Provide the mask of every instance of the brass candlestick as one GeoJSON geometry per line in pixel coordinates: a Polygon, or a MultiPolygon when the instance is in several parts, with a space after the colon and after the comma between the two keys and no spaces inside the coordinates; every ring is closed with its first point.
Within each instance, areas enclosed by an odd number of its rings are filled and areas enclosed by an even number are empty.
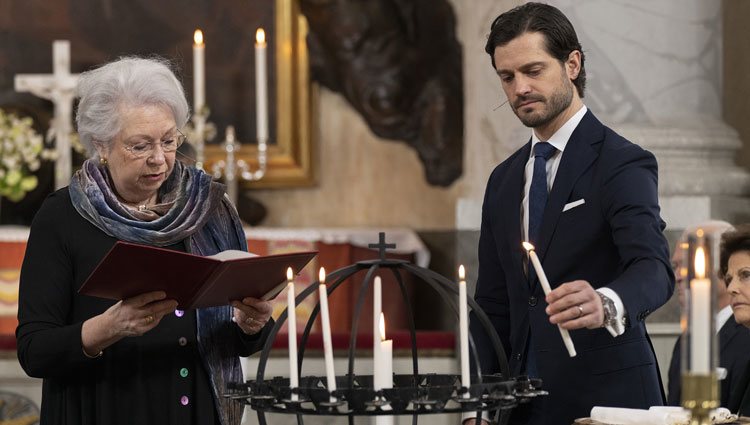
{"type": "Polygon", "coordinates": [[[685,277],[685,304],[683,308],[681,322],[683,326],[681,367],[682,387],[681,399],[683,407],[689,410],[691,414],[690,425],[711,425],[710,412],[719,406],[719,393],[716,369],[718,364],[717,335],[715,322],[716,308],[716,287],[718,283],[718,238],[708,235],[700,228],[693,234],[688,235],[684,252],[686,266],[685,277]]]}
{"type": "Polygon", "coordinates": [[[687,372],[682,375],[682,406],[691,412],[691,425],[711,425],[710,411],[719,407],[718,379],[716,373],[704,374],[695,374],[687,372]]]}

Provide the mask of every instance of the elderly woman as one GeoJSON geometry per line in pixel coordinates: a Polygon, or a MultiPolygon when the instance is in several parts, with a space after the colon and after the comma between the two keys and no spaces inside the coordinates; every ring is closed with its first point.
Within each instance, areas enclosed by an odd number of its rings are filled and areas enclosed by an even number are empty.
{"type": "MultiPolygon", "coordinates": [[[[738,227],[735,231],[722,234],[720,255],[720,272],[724,277],[731,299],[731,304],[735,320],[739,323],[750,328],[750,223],[738,227]]],[[[730,394],[728,408],[733,412],[738,413],[742,416],[750,416],[750,367],[748,367],[739,383],[738,390],[730,394]]]]}
{"type": "Polygon", "coordinates": [[[175,161],[176,150],[185,139],[178,129],[185,125],[189,114],[183,88],[165,62],[151,59],[123,58],[81,75],[79,87],[80,101],[77,113],[78,133],[92,156],[73,177],[70,186],[50,195],[34,218],[21,274],[17,337],[19,362],[29,376],[44,378],[41,420],[42,424],[239,424],[243,406],[220,397],[227,382],[242,380],[239,357],[259,350],[270,327],[270,304],[249,297],[230,306],[188,311],[176,310],[178,304],[158,291],[115,302],[77,294],[77,290],[117,240],[146,244],[207,256],[226,249],[247,249],[245,237],[236,211],[224,195],[224,187],[199,170],[175,161]]]}

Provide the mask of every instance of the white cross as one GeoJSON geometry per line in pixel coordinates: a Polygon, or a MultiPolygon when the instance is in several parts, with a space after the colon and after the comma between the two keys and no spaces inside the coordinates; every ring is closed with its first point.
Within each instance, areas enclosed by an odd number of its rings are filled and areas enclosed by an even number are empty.
{"type": "Polygon", "coordinates": [[[70,136],[73,130],[72,121],[73,102],[76,95],[76,89],[78,81],[78,74],[70,74],[70,42],[66,40],[55,40],[53,44],[53,74],[19,74],[15,76],[15,90],[19,92],[29,92],[39,97],[51,100],[54,105],[54,117],[49,127],[54,133],[57,157],[55,168],[55,185],[56,190],[69,184],[72,172],[72,162],[70,136]]]}

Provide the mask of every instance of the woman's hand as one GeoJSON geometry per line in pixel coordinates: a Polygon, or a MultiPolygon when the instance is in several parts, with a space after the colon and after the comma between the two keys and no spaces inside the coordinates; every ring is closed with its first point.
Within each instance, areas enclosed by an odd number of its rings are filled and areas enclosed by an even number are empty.
{"type": "Polygon", "coordinates": [[[142,335],[157,326],[162,318],[176,309],[177,301],[170,299],[166,299],[166,293],[162,291],[155,291],[132,297],[118,302],[103,313],[84,322],[81,333],[84,352],[90,356],[94,356],[105,348],[125,337],[142,335]]]}
{"type": "Polygon", "coordinates": [[[234,307],[233,319],[245,334],[252,335],[258,333],[266,324],[270,318],[273,309],[269,302],[250,297],[246,297],[241,301],[234,301],[230,304],[234,307]]]}
{"type": "Polygon", "coordinates": [[[140,336],[157,326],[162,318],[176,309],[178,303],[174,300],[167,300],[165,291],[156,291],[139,295],[128,299],[122,300],[108,309],[104,314],[108,316],[109,320],[113,327],[114,334],[121,337],[134,336],[140,336]]]}

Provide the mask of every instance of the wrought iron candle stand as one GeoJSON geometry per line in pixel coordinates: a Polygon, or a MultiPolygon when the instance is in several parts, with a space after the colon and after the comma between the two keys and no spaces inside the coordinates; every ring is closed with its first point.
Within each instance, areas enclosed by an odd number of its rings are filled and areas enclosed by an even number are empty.
{"type": "MultiPolygon", "coordinates": [[[[282,377],[265,378],[265,370],[273,342],[279,330],[287,318],[287,310],[281,314],[271,331],[260,355],[256,379],[244,382],[230,383],[224,396],[249,405],[257,412],[260,425],[266,425],[265,413],[296,414],[298,424],[304,424],[303,416],[310,415],[348,416],[350,425],[354,423],[354,416],[411,415],[413,424],[417,424],[419,415],[430,414],[471,412],[494,411],[494,418],[498,423],[506,424],[512,408],[535,397],[546,395],[541,380],[521,376],[513,378],[509,376],[508,364],[502,344],[489,319],[472,298],[467,301],[490,338],[500,369],[500,374],[482,375],[473,338],[469,334],[469,342],[477,374],[472,375],[470,387],[466,387],[457,374],[419,373],[416,334],[410,300],[401,273],[408,272],[424,281],[440,294],[458,317],[458,285],[435,272],[414,265],[406,261],[385,258],[385,249],[395,248],[395,244],[385,244],[385,233],[380,233],[380,242],[368,245],[379,250],[379,259],[358,262],[330,273],[326,277],[328,295],[358,272],[367,272],[358,294],[355,312],[361,311],[373,279],[381,269],[388,270],[395,276],[407,311],[411,344],[412,374],[393,374],[393,387],[375,391],[372,375],[356,375],[354,369],[357,330],[359,326],[359,314],[355,313],[352,319],[348,355],[348,374],[336,377],[336,390],[328,392],[325,376],[300,376],[298,388],[290,388],[290,379],[282,377]],[[291,399],[293,391],[299,400],[291,399]]],[[[319,303],[313,310],[302,335],[298,355],[298,369],[301,374],[306,344],[320,307],[319,303]]],[[[317,290],[319,282],[314,282],[295,298],[296,305],[317,290]]]]}

